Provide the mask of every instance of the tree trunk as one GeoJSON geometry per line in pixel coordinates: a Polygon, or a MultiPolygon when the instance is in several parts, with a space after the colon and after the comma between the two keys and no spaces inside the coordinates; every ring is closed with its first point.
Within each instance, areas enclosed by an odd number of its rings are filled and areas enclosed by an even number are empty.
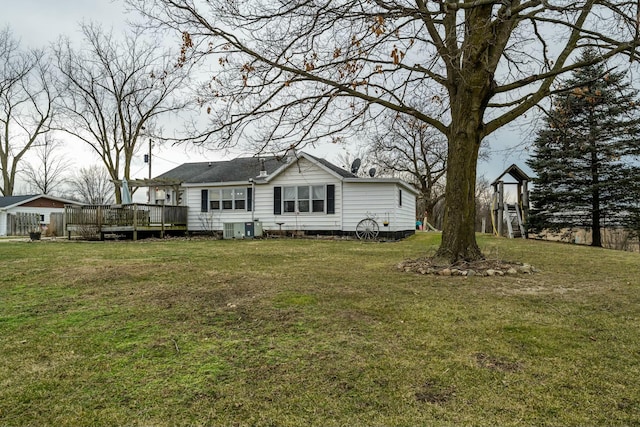
{"type": "Polygon", "coordinates": [[[482,259],[483,256],[477,244],[475,234],[475,190],[478,154],[483,135],[483,118],[487,103],[491,96],[492,76],[481,66],[474,69],[463,78],[458,80],[449,88],[451,100],[451,121],[448,134],[448,152],[444,220],[441,246],[436,253],[436,257],[443,258],[452,263],[460,261],[472,261],[482,259]]]}
{"type": "Polygon", "coordinates": [[[592,215],[592,223],[591,227],[592,233],[592,241],[591,246],[598,247],[602,247],[602,240],[600,222],[600,214],[599,210],[594,210],[592,215]]]}
{"type": "Polygon", "coordinates": [[[118,204],[122,204],[122,187],[115,184],[114,185],[114,195],[115,203],[118,204]]]}
{"type": "Polygon", "coordinates": [[[592,158],[591,160],[592,164],[591,168],[592,174],[592,195],[591,193],[592,201],[591,213],[592,221],[591,225],[592,237],[592,241],[591,246],[598,247],[602,247],[601,225],[600,204],[599,177],[597,158],[597,153],[592,149],[592,158]]]}
{"type": "Polygon", "coordinates": [[[459,126],[454,122],[449,140],[447,176],[445,195],[445,201],[444,222],[441,245],[435,257],[445,258],[452,263],[459,261],[471,261],[483,258],[475,237],[475,186],[478,155],[480,144],[480,130],[471,134],[461,129],[456,130],[464,125],[459,126]]]}
{"type": "MultiPolygon", "coordinates": [[[[431,196],[431,190],[426,190],[428,191],[423,190],[422,194],[423,202],[423,212],[421,213],[422,217],[418,219],[422,220],[426,219],[432,226],[435,222],[434,210],[437,200],[434,200],[431,196]]],[[[425,229],[427,229],[427,225],[424,223],[425,229]]]]}
{"type": "Polygon", "coordinates": [[[8,154],[6,159],[3,158],[1,164],[3,185],[2,190],[2,196],[13,196],[15,181],[15,162],[9,167],[8,160],[8,154]]]}

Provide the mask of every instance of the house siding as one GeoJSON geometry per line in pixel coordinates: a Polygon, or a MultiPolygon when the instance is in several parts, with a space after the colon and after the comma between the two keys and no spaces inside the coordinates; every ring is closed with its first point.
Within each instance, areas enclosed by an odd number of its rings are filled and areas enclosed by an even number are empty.
{"type": "Polygon", "coordinates": [[[0,212],[0,236],[6,236],[7,234],[7,213],[5,212],[0,212]]]}
{"type": "MultiPolygon", "coordinates": [[[[265,184],[256,185],[255,196],[255,203],[256,209],[255,218],[262,223],[263,230],[279,230],[282,222],[282,230],[319,231],[340,231],[342,226],[341,217],[342,213],[341,198],[341,180],[303,157],[295,161],[290,167],[265,184]],[[321,213],[287,213],[283,212],[279,215],[274,214],[274,187],[297,186],[304,185],[335,185],[335,210],[333,214],[321,213]]],[[[325,212],[327,209],[327,201],[325,192],[325,212]]]]}
{"type": "Polygon", "coordinates": [[[369,183],[363,182],[345,182],[343,203],[344,209],[343,222],[345,231],[354,232],[359,222],[368,217],[372,217],[379,224],[381,232],[395,232],[415,229],[415,194],[403,186],[397,184],[373,182],[369,183]],[[400,203],[399,190],[402,190],[402,207],[400,203]],[[388,226],[384,226],[384,221],[388,221],[388,226]]]}
{"type": "Polygon", "coordinates": [[[398,195],[400,189],[402,192],[402,206],[398,207],[396,212],[397,230],[415,230],[416,224],[416,194],[405,187],[401,185],[396,185],[395,188],[396,195],[398,195]]]}
{"type": "Polygon", "coordinates": [[[187,222],[189,231],[201,232],[214,231],[223,231],[224,223],[243,222],[252,221],[252,212],[245,209],[238,210],[210,209],[206,212],[202,212],[202,190],[208,190],[209,201],[215,193],[216,196],[221,188],[243,188],[247,189],[251,187],[250,183],[243,184],[237,183],[229,186],[207,186],[189,187],[185,189],[183,196],[189,209],[187,222]]]}
{"type": "Polygon", "coordinates": [[[21,204],[21,208],[33,208],[60,209],[64,210],[65,203],[60,201],[50,199],[43,197],[21,204]]]}

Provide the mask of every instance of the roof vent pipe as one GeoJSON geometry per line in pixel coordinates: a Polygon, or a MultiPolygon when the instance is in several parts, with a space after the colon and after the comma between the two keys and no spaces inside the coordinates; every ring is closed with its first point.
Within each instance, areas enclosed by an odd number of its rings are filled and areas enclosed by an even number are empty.
{"type": "Polygon", "coordinates": [[[265,177],[268,175],[266,169],[265,165],[265,161],[264,159],[260,159],[261,167],[259,175],[259,177],[265,177]]]}
{"type": "Polygon", "coordinates": [[[287,163],[291,163],[292,161],[296,160],[298,156],[297,152],[295,148],[290,148],[287,152],[287,163]]]}

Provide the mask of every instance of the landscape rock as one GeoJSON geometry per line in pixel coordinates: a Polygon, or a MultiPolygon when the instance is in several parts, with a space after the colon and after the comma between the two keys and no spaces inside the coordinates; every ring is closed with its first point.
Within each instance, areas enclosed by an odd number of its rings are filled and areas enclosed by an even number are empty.
{"type": "Polygon", "coordinates": [[[531,274],[532,272],[532,266],[528,264],[524,264],[520,267],[520,271],[525,274],[531,274]]]}
{"type": "Polygon", "coordinates": [[[532,274],[539,271],[529,264],[514,263],[493,259],[486,259],[469,262],[462,261],[452,264],[443,263],[442,259],[431,258],[425,257],[426,258],[410,259],[396,264],[396,268],[401,271],[414,273],[423,275],[456,276],[462,276],[466,277],[475,276],[485,277],[504,276],[514,276],[518,274],[532,274]]]}

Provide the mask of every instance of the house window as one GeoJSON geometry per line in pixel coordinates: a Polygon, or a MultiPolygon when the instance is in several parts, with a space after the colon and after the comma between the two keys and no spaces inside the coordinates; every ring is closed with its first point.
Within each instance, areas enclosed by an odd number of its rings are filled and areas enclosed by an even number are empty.
{"type": "Polygon", "coordinates": [[[402,191],[403,190],[399,189],[399,207],[402,207],[402,191]]]}
{"type": "Polygon", "coordinates": [[[283,211],[286,213],[292,213],[296,212],[295,206],[296,198],[296,187],[284,187],[283,206],[283,211]]]}
{"type": "Polygon", "coordinates": [[[312,212],[318,212],[322,213],[325,209],[325,186],[312,186],[312,212]]]}
{"type": "Polygon", "coordinates": [[[222,209],[226,210],[233,209],[233,189],[222,189],[221,191],[222,203],[222,209]]]}
{"type": "Polygon", "coordinates": [[[297,186],[298,192],[298,212],[310,212],[310,191],[309,186],[297,186]]]}
{"type": "Polygon", "coordinates": [[[243,188],[237,188],[233,190],[234,205],[234,209],[239,210],[244,210],[246,205],[246,190],[243,188]]]}
{"type": "Polygon", "coordinates": [[[334,199],[335,185],[307,185],[303,186],[274,187],[274,214],[278,215],[280,212],[289,213],[321,213],[334,214],[334,199]],[[282,201],[278,200],[282,194],[282,201]]]}
{"type": "Polygon", "coordinates": [[[212,193],[209,205],[211,210],[251,210],[251,201],[249,201],[249,205],[247,205],[247,196],[250,189],[242,188],[225,188],[212,193]]]}

